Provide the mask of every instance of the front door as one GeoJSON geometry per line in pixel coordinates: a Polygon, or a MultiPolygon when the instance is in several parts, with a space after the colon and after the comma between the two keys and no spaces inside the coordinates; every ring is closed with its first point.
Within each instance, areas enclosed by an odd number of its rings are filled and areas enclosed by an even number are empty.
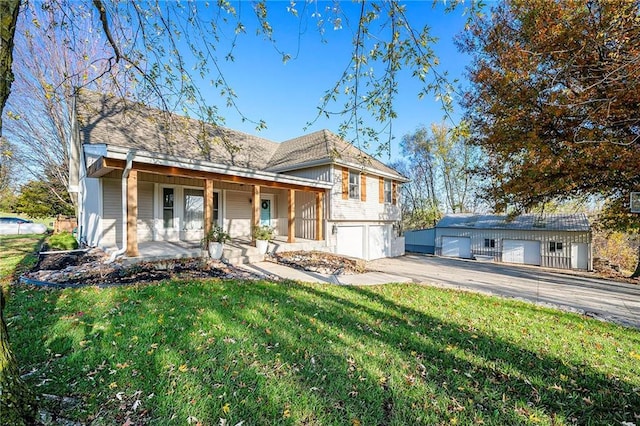
{"type": "Polygon", "coordinates": [[[260,225],[265,226],[271,226],[271,200],[267,199],[262,199],[261,201],[260,218],[260,225]]]}

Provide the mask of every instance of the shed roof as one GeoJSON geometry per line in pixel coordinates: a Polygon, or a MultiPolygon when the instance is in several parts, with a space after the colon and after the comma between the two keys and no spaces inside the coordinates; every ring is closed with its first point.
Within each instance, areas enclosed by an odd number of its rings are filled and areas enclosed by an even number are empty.
{"type": "Polygon", "coordinates": [[[571,231],[586,232],[590,230],[590,225],[586,215],[583,213],[577,213],[573,214],[525,214],[513,217],[505,215],[487,214],[489,215],[469,214],[449,214],[445,216],[437,223],[436,228],[452,228],[505,230],[558,231],[571,231]]]}

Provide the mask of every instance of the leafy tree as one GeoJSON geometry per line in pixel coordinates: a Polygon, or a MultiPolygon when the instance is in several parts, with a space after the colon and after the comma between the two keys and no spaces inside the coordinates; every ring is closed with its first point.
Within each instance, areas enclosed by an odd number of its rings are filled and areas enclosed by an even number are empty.
{"type": "Polygon", "coordinates": [[[55,193],[51,191],[52,186],[60,194],[68,194],[65,187],[60,188],[60,184],[56,185],[49,182],[37,181],[33,180],[22,186],[16,200],[16,211],[33,218],[43,218],[56,216],[60,214],[67,215],[73,215],[74,211],[69,200],[65,202],[61,201],[55,193]]]}
{"type": "Polygon", "coordinates": [[[440,217],[443,210],[453,213],[475,211],[478,206],[475,196],[476,187],[469,170],[476,166],[480,160],[477,149],[466,142],[468,133],[465,124],[452,128],[442,124],[433,123],[429,128],[420,127],[413,133],[405,135],[402,139],[401,145],[406,164],[401,163],[397,164],[411,181],[403,186],[403,204],[410,223],[406,224],[407,228],[432,226],[434,221],[440,217]]]}
{"type": "Polygon", "coordinates": [[[629,193],[640,190],[640,22],[640,2],[636,0],[584,1],[509,0],[498,4],[484,17],[474,17],[467,33],[460,38],[461,49],[474,55],[470,72],[471,88],[466,94],[464,103],[472,131],[472,141],[483,149],[487,156],[487,162],[477,170],[481,176],[487,178],[486,197],[500,211],[509,206],[521,211],[552,200],[592,197],[608,200],[607,227],[640,230],[640,217],[629,213],[629,193]]]}

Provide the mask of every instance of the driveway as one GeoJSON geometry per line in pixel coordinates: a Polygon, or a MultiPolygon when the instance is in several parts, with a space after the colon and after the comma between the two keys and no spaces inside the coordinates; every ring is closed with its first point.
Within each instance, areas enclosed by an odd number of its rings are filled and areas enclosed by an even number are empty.
{"type": "Polygon", "coordinates": [[[406,255],[398,258],[386,258],[369,262],[369,268],[395,275],[408,278],[417,283],[430,283],[450,288],[465,289],[491,294],[521,299],[576,312],[630,326],[640,328],[640,285],[627,284],[601,279],[558,273],[534,267],[507,266],[499,264],[417,255],[406,255]]]}

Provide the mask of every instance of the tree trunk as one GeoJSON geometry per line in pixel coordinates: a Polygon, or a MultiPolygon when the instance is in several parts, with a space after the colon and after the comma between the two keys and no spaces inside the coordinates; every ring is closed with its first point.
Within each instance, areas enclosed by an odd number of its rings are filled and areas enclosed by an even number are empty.
{"type": "Polygon", "coordinates": [[[2,135],[2,115],[5,105],[10,93],[11,85],[14,79],[14,75],[12,71],[13,57],[14,37],[20,4],[20,0],[2,0],[0,3],[0,138],[2,135]]]}
{"type": "Polygon", "coordinates": [[[5,298],[3,289],[0,288],[0,411],[2,419],[2,424],[19,426],[36,424],[36,415],[37,411],[35,402],[35,398],[21,378],[15,357],[10,349],[8,335],[4,315],[5,298]]]}

